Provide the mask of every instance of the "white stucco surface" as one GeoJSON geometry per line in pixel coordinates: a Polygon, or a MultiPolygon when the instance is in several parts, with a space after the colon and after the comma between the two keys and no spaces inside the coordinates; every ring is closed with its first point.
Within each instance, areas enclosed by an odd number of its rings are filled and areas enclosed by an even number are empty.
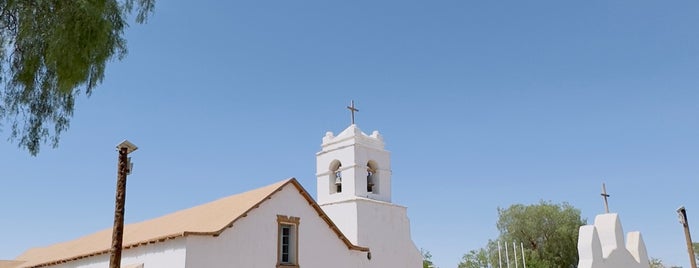
{"type": "MultiPolygon", "coordinates": [[[[185,268],[185,239],[182,237],[157,243],[140,246],[122,251],[122,259],[121,263],[122,267],[126,267],[130,265],[144,264],[144,267],[160,267],[185,268]]],[[[63,268],[102,268],[109,267],[110,256],[108,253],[69,262],[50,267],[63,268]]]]}
{"type": "Polygon", "coordinates": [[[411,238],[409,221],[406,208],[398,205],[373,200],[359,199],[357,202],[358,228],[358,244],[372,248],[372,267],[422,267],[422,256],[419,250],[414,244],[411,238]]]}
{"type": "Polygon", "coordinates": [[[578,268],[649,268],[649,261],[647,251],[640,232],[630,232],[625,242],[621,223],[616,213],[598,214],[595,219],[594,225],[589,225],[581,226],[579,230],[578,246],[579,258],[578,268]]]}

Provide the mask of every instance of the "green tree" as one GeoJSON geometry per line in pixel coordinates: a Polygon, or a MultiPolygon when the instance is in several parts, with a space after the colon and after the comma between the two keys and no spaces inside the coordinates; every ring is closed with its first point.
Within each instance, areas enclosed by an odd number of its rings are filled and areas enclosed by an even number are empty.
{"type": "Polygon", "coordinates": [[[430,252],[426,250],[422,249],[420,250],[423,257],[423,268],[438,268],[433,264],[432,260],[432,256],[430,252]]]}
{"type": "Polygon", "coordinates": [[[488,252],[486,248],[482,248],[477,250],[472,250],[467,253],[462,257],[462,261],[458,264],[458,268],[479,268],[488,267],[490,262],[488,255],[488,252]]]}
{"type": "MultiPolygon", "coordinates": [[[[506,209],[498,208],[499,215],[497,225],[500,234],[496,241],[490,240],[485,247],[478,250],[473,250],[464,255],[459,267],[482,267],[484,258],[492,267],[497,267],[500,258],[505,263],[504,243],[501,247],[500,257],[498,255],[498,240],[511,246],[514,241],[517,247],[518,262],[521,258],[522,244],[527,267],[576,267],[578,262],[577,241],[579,227],[586,224],[586,220],[582,219],[579,210],[566,203],[558,204],[543,201],[537,204],[529,205],[515,204],[506,209]]],[[[510,260],[514,262],[514,252],[510,251],[510,260]]]]}
{"type": "Polygon", "coordinates": [[[578,261],[577,242],[579,227],[586,224],[586,220],[582,219],[580,211],[567,203],[557,204],[542,201],[538,204],[526,206],[521,204],[513,205],[506,209],[498,209],[499,215],[497,226],[501,234],[501,241],[519,241],[523,243],[525,248],[536,254],[529,255],[539,259],[548,267],[575,267],[578,261]]]}
{"type": "Polygon", "coordinates": [[[661,259],[655,258],[651,258],[650,263],[650,268],[665,268],[665,266],[662,261],[661,259]]]}
{"type": "Polygon", "coordinates": [[[9,123],[10,139],[14,141],[34,155],[38,154],[41,144],[50,141],[53,147],[57,147],[60,134],[67,129],[73,113],[75,99],[81,93],[88,95],[102,82],[107,61],[115,58],[122,59],[127,53],[124,31],[128,26],[127,19],[136,9],[135,18],[136,23],[144,23],[154,9],[155,0],[0,0],[0,81],[2,88],[0,92],[0,122],[9,123]]]}
{"type": "Polygon", "coordinates": [[[695,255],[696,262],[699,263],[699,243],[695,242],[692,243],[692,244],[695,255]]]}

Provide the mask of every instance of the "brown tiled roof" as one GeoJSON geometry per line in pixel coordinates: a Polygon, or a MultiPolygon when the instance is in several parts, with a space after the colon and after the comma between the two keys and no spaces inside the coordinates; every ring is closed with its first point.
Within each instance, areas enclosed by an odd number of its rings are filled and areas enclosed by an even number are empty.
{"type": "Polygon", "coordinates": [[[20,267],[20,265],[24,262],[20,261],[2,260],[0,260],[0,261],[0,268],[11,268],[20,267]]]}
{"type": "MultiPolygon", "coordinates": [[[[293,185],[344,243],[352,250],[368,251],[368,248],[360,247],[352,244],[339,230],[307,192],[295,179],[291,178],[260,188],[243,193],[223,198],[218,200],[153,219],[126,225],[124,229],[123,240],[123,247],[126,249],[143,245],[160,242],[188,235],[210,235],[217,236],[227,228],[233,226],[234,222],[243,217],[285,186],[289,184],[293,185]]],[[[0,261],[0,268],[29,267],[42,267],[98,255],[110,253],[112,229],[111,228],[71,241],[55,244],[50,246],[30,249],[15,259],[24,263],[12,263],[8,262],[6,266],[0,261]]]]}

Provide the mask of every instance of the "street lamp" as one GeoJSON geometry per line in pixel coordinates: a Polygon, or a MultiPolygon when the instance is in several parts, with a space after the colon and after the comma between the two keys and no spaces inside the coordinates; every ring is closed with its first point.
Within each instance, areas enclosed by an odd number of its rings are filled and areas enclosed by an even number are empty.
{"type": "Polygon", "coordinates": [[[692,268],[697,268],[694,251],[692,246],[692,242],[690,232],[689,226],[687,218],[686,210],[684,206],[682,206],[676,210],[678,214],[679,222],[683,225],[688,251],[688,252],[690,259],[690,263],[692,268]]]}
{"type": "Polygon", "coordinates": [[[119,155],[117,171],[118,170],[114,219],[111,253],[110,260],[110,268],[120,268],[122,248],[124,221],[125,202],[126,194],[126,181],[127,175],[131,173],[133,166],[128,155],[139,148],[128,140],[124,140],[116,147],[119,155]]]}

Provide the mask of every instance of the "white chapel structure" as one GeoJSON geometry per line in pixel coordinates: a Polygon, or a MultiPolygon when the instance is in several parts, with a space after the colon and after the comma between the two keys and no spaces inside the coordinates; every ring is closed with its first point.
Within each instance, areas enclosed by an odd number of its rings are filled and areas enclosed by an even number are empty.
{"type": "MultiPolygon", "coordinates": [[[[422,255],[411,239],[409,220],[406,207],[391,203],[391,180],[390,155],[385,149],[382,136],[375,130],[370,136],[362,132],[354,123],[337,135],[329,132],[322,139],[321,151],[317,153],[317,196],[315,201],[297,180],[293,178],[146,221],[125,225],[121,265],[125,268],[203,268],[232,267],[323,268],[327,267],[348,268],[422,268],[422,255]]],[[[50,267],[55,268],[77,267],[82,268],[103,268],[109,266],[112,228],[73,240],[48,246],[29,249],[14,260],[0,261],[0,268],[50,267]]]]}
{"type": "Polygon", "coordinates": [[[629,232],[625,240],[621,223],[617,213],[610,213],[607,200],[608,195],[604,183],[601,194],[604,199],[606,213],[597,215],[593,224],[579,227],[578,242],[578,251],[579,259],[578,268],[649,268],[650,266],[648,255],[645,244],[639,231],[629,232]]]}
{"type": "Polygon", "coordinates": [[[649,268],[649,260],[646,248],[640,232],[636,231],[628,233],[625,241],[623,231],[618,214],[614,213],[597,214],[593,225],[589,225],[581,226],[579,230],[578,245],[579,261],[578,268],[649,268]]]}

